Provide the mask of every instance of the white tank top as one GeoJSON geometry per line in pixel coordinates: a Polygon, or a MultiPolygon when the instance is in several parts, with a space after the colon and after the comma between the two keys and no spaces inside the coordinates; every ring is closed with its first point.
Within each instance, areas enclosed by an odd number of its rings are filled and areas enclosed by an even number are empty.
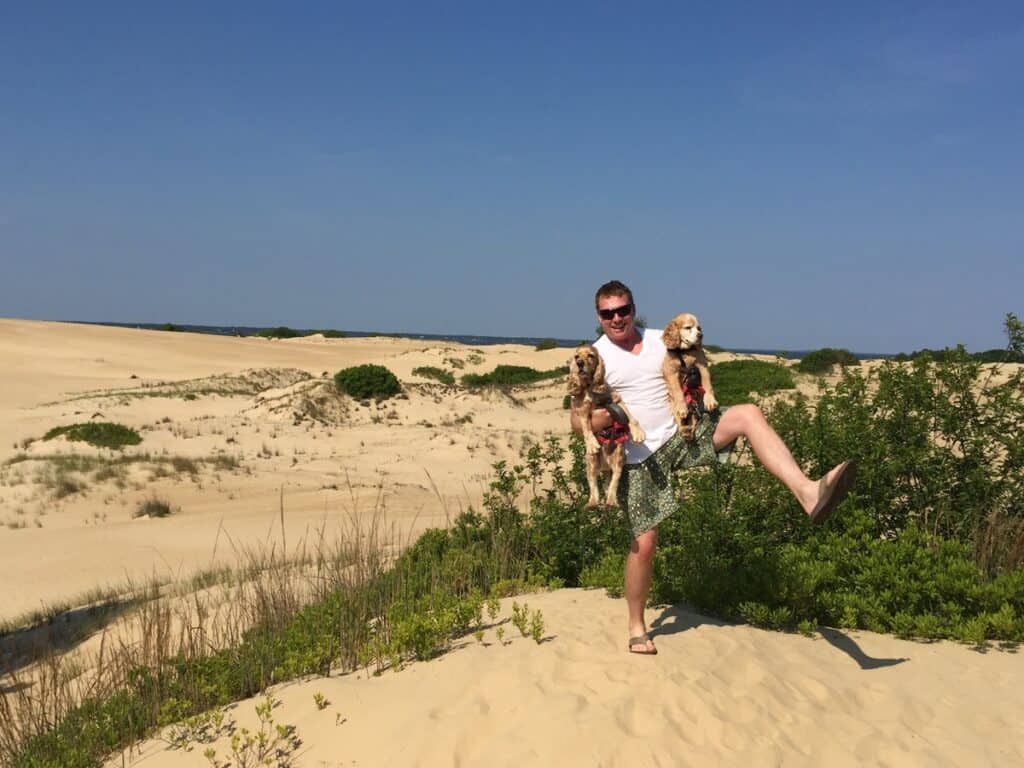
{"type": "Polygon", "coordinates": [[[640,463],[649,456],[675,434],[677,427],[672,415],[667,389],[662,373],[662,364],[667,351],[661,339],[661,329],[637,329],[643,341],[641,353],[633,354],[620,348],[603,335],[594,344],[605,365],[607,383],[619,394],[628,409],[646,433],[646,441],[640,444],[626,441],[626,461],[630,464],[640,463]]]}

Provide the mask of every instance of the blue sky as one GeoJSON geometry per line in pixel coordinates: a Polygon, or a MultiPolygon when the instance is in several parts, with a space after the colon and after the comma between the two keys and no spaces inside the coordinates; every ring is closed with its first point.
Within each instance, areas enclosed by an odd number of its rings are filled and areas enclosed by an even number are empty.
{"type": "Polygon", "coordinates": [[[708,341],[725,346],[792,350],[836,346],[864,352],[893,352],[963,343],[975,350],[1002,346],[1005,313],[1024,314],[1024,4],[715,4],[649,3],[6,3],[0,14],[0,316],[126,322],[163,322],[581,338],[593,332],[592,292],[608,278],[627,281],[652,326],[683,310],[700,314],[708,341]]]}

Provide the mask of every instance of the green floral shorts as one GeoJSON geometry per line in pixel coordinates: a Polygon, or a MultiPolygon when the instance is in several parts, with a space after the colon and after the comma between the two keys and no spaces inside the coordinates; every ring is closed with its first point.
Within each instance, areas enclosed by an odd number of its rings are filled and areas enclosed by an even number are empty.
{"type": "Polygon", "coordinates": [[[694,441],[688,442],[678,432],[643,462],[627,466],[622,479],[625,485],[626,510],[632,532],[635,537],[653,528],[678,508],[679,499],[672,482],[672,475],[684,469],[726,463],[735,443],[729,444],[719,451],[715,451],[712,438],[720,416],[727,409],[723,408],[713,413],[705,413],[697,428],[694,441]]]}

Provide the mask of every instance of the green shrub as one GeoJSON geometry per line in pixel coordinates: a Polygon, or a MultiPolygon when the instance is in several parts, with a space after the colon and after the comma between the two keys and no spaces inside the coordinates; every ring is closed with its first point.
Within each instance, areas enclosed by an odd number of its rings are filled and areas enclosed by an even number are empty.
{"type": "Polygon", "coordinates": [[[119,449],[125,446],[139,444],[142,439],[138,432],[120,424],[105,422],[90,422],[52,428],[42,438],[47,441],[63,434],[68,440],[86,442],[94,446],[119,449]]]}
{"type": "Polygon", "coordinates": [[[299,332],[291,328],[283,326],[265,329],[254,334],[258,337],[276,339],[283,339],[296,338],[302,336],[299,332]]]}
{"type": "Polygon", "coordinates": [[[749,402],[751,394],[755,392],[765,395],[775,391],[795,388],[795,381],[789,368],[780,364],[754,360],[737,360],[714,364],[710,370],[716,396],[721,404],[728,405],[749,402]]]}
{"type": "Polygon", "coordinates": [[[531,367],[510,365],[498,365],[492,372],[484,374],[477,374],[469,373],[462,376],[461,381],[464,386],[472,388],[480,388],[490,386],[504,388],[527,385],[540,381],[556,378],[566,375],[566,366],[561,366],[545,371],[539,371],[531,367]]]}
{"type": "Polygon", "coordinates": [[[860,365],[860,361],[850,352],[845,349],[823,348],[804,355],[795,367],[800,373],[819,374],[828,373],[835,365],[846,366],[860,365]]]}
{"type": "Polygon", "coordinates": [[[366,364],[339,370],[333,377],[338,390],[357,399],[366,399],[370,398],[385,399],[401,392],[401,386],[395,374],[384,366],[373,364],[366,364]]]}
{"type": "Polygon", "coordinates": [[[537,343],[535,347],[535,351],[543,351],[557,348],[558,346],[557,342],[554,339],[548,338],[542,340],[537,343]]]}
{"type": "Polygon", "coordinates": [[[580,575],[580,586],[586,588],[603,588],[609,596],[617,598],[623,596],[625,551],[607,551],[598,562],[583,569],[580,575]]]}
{"type": "Polygon", "coordinates": [[[433,366],[420,366],[412,369],[412,374],[418,376],[435,380],[447,385],[455,385],[455,376],[451,371],[433,366]]]}
{"type": "Polygon", "coordinates": [[[331,329],[326,329],[318,332],[326,338],[346,338],[345,332],[339,330],[331,329]]]}

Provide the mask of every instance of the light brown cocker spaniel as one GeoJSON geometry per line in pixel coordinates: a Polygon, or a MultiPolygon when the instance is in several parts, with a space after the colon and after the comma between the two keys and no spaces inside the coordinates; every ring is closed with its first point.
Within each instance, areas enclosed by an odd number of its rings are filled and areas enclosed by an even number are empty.
{"type": "Polygon", "coordinates": [[[643,442],[645,433],[623,404],[620,396],[611,389],[605,380],[605,369],[599,353],[592,345],[584,344],[577,348],[569,364],[568,390],[571,400],[571,411],[581,429],[586,448],[586,469],[589,492],[588,507],[596,507],[601,503],[597,477],[603,472],[611,472],[604,503],[609,506],[618,506],[618,488],[625,462],[624,442],[627,437],[635,442],[643,442]],[[613,425],[609,435],[595,436],[592,423],[594,408],[608,408],[615,421],[624,417],[627,423],[613,425]]]}

